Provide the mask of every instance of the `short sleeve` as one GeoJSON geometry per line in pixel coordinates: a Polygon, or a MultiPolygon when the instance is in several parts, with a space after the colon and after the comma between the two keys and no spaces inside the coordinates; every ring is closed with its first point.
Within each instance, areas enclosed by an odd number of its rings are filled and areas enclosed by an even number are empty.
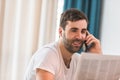
{"type": "Polygon", "coordinates": [[[57,58],[58,60],[57,56],[58,57],[56,52],[52,49],[48,47],[49,48],[44,48],[38,51],[37,54],[36,56],[35,54],[34,65],[34,70],[36,70],[36,68],[42,69],[47,71],[50,72],[55,75],[55,72],[57,68],[58,64],[57,60],[58,62],[57,58]]]}

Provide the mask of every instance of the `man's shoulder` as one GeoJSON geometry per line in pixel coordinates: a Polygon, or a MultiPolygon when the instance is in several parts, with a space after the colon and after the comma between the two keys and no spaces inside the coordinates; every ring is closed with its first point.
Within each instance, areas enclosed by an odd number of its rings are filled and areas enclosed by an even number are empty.
{"type": "Polygon", "coordinates": [[[48,44],[47,44],[43,46],[36,51],[34,55],[36,56],[37,54],[37,56],[50,55],[48,54],[52,55],[58,53],[57,42],[53,42],[48,44]]]}
{"type": "Polygon", "coordinates": [[[46,48],[55,49],[57,48],[57,42],[53,42],[49,43],[43,46],[42,48],[46,48]]]}
{"type": "Polygon", "coordinates": [[[51,52],[58,50],[57,46],[57,42],[51,42],[53,43],[49,43],[45,45],[39,49],[40,51],[44,50],[53,51],[51,52]]]}

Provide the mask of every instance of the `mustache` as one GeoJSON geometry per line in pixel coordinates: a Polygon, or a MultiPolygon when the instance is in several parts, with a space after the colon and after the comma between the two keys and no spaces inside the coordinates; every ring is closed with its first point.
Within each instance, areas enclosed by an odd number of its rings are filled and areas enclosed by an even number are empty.
{"type": "Polygon", "coordinates": [[[84,43],[86,41],[84,40],[79,39],[75,39],[71,41],[75,42],[79,42],[84,43]]]}

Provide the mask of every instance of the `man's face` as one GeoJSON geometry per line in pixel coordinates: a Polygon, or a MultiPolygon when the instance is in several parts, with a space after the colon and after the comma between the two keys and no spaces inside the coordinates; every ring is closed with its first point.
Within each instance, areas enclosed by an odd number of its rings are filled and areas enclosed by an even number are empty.
{"type": "Polygon", "coordinates": [[[69,21],[68,22],[68,23],[65,28],[65,30],[62,29],[62,33],[61,34],[63,35],[61,35],[63,43],[65,47],[70,53],[74,53],[78,51],[79,51],[83,44],[83,43],[85,40],[87,29],[87,24],[86,20],[80,20],[78,21],[73,22],[69,21]]]}

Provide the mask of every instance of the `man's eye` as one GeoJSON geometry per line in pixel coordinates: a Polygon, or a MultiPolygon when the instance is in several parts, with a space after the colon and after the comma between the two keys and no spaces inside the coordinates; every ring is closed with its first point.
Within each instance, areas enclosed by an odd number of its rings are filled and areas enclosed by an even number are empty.
{"type": "Polygon", "coordinates": [[[77,32],[77,30],[75,29],[70,30],[73,32],[77,32]]]}
{"type": "Polygon", "coordinates": [[[82,30],[81,32],[82,34],[86,33],[86,30],[82,30]]]}

